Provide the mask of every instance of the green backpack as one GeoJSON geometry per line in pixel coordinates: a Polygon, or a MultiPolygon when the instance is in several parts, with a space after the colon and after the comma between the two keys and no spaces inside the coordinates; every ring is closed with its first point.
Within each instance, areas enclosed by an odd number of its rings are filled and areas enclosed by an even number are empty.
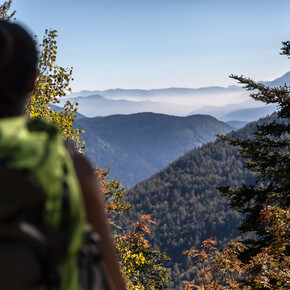
{"type": "Polygon", "coordinates": [[[41,121],[28,121],[23,117],[0,119],[0,262],[0,287],[5,290],[20,289],[66,289],[70,290],[87,289],[111,289],[100,264],[101,254],[97,245],[98,236],[87,229],[85,222],[84,213],[79,187],[70,157],[57,131],[53,126],[41,121]]]}

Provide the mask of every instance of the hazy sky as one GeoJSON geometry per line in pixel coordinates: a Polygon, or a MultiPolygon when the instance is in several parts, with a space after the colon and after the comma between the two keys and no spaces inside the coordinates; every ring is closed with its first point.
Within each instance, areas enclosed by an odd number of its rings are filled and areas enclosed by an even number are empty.
{"type": "Polygon", "coordinates": [[[13,0],[13,7],[17,12],[17,20],[25,24],[41,39],[46,28],[57,29],[59,34],[58,44],[58,64],[67,67],[73,66],[75,80],[72,84],[73,90],[100,90],[112,88],[138,88],[143,89],[173,87],[189,87],[194,88],[215,85],[226,86],[236,83],[228,78],[229,73],[242,74],[258,80],[271,80],[289,71],[290,61],[284,56],[279,55],[282,40],[290,40],[290,0],[284,0],[106,0],[102,1],[94,0],[13,0]]]}

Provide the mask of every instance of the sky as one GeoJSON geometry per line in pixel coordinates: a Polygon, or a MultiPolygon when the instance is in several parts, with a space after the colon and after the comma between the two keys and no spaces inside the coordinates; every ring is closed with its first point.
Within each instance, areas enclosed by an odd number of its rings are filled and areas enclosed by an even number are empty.
{"type": "Polygon", "coordinates": [[[12,8],[17,11],[16,18],[41,39],[46,29],[55,29],[59,32],[57,64],[66,67],[73,67],[74,79],[72,86],[73,91],[88,90],[101,90],[117,88],[132,89],[150,89],[174,87],[183,87],[196,88],[208,86],[225,86],[237,84],[227,76],[231,74],[242,74],[257,80],[273,80],[290,70],[288,58],[279,55],[282,41],[290,40],[290,0],[102,0],[13,0],[12,8]]]}

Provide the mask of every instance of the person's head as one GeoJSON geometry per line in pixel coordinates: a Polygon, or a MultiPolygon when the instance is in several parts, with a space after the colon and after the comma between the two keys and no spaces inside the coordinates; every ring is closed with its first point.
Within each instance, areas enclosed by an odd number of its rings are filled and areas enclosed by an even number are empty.
{"type": "Polygon", "coordinates": [[[27,31],[19,25],[14,23],[8,22],[4,20],[0,20],[0,116],[9,116],[22,114],[26,99],[29,94],[33,89],[35,79],[37,72],[38,56],[34,41],[27,31]]]}

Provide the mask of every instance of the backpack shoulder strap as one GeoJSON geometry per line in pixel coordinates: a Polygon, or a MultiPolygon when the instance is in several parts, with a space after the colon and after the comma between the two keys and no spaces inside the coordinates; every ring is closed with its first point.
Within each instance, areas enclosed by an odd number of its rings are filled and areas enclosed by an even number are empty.
{"type": "Polygon", "coordinates": [[[35,170],[40,167],[44,164],[48,156],[49,152],[49,148],[50,142],[54,140],[58,134],[58,131],[56,127],[50,124],[49,123],[39,119],[32,119],[34,120],[29,120],[27,123],[27,129],[31,132],[46,132],[48,135],[47,141],[45,145],[44,152],[41,157],[39,161],[36,165],[32,170],[35,170]]]}

